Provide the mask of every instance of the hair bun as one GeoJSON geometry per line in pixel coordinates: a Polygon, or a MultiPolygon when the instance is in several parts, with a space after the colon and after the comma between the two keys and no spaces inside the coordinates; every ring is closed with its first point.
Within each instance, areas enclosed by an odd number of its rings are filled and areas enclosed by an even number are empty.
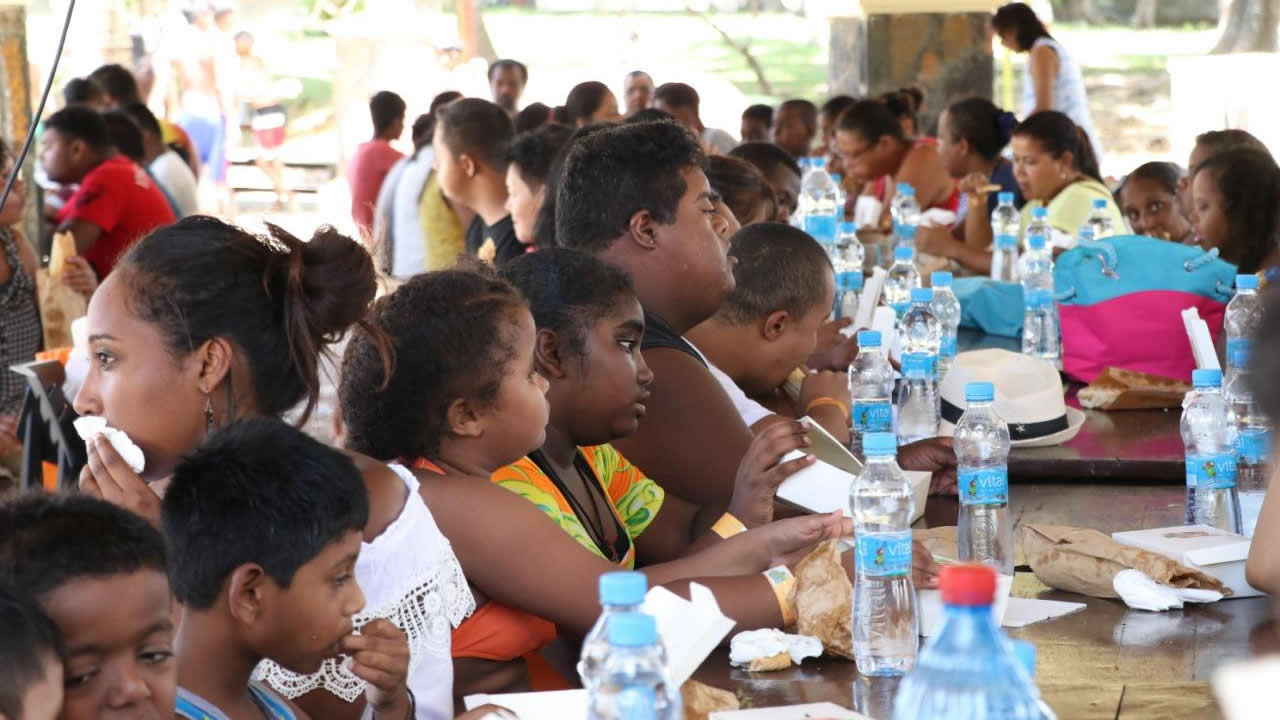
{"type": "Polygon", "coordinates": [[[316,230],[309,242],[303,242],[276,226],[268,225],[270,237],[287,248],[284,288],[291,307],[297,310],[294,319],[301,319],[317,346],[331,342],[365,316],[376,294],[377,278],[371,255],[358,243],[330,226],[322,226],[316,230]]]}

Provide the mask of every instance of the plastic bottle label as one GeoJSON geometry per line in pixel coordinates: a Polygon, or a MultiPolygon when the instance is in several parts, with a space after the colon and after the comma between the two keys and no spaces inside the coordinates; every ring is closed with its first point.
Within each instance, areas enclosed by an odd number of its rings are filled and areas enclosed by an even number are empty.
{"type": "Polygon", "coordinates": [[[622,688],[615,697],[618,717],[624,720],[640,720],[657,718],[657,710],[656,693],[654,688],[641,685],[634,685],[622,688]]]}
{"type": "Polygon", "coordinates": [[[852,410],[852,425],[854,430],[859,433],[878,432],[891,432],[892,426],[892,408],[888,402],[854,402],[852,410]]]}
{"type": "Polygon", "coordinates": [[[846,271],[838,273],[836,279],[838,289],[846,291],[850,290],[859,291],[862,289],[864,280],[861,270],[857,271],[846,271]]]}
{"type": "Polygon", "coordinates": [[[1002,250],[1017,249],[1017,237],[1014,235],[1002,235],[996,235],[995,242],[996,248],[1002,250]]]}
{"type": "Polygon", "coordinates": [[[954,358],[957,354],[958,336],[950,333],[945,333],[942,338],[939,353],[940,357],[950,358],[954,358]]]}
{"type": "Polygon", "coordinates": [[[1228,365],[1233,368],[1243,368],[1247,366],[1251,347],[1251,341],[1247,338],[1237,338],[1235,339],[1229,339],[1226,344],[1226,352],[1228,365]]]}
{"type": "Polygon", "coordinates": [[[960,502],[966,505],[987,505],[1008,504],[1008,476],[1007,467],[991,468],[963,469],[958,472],[958,491],[960,502]]]}
{"type": "Polygon", "coordinates": [[[1268,430],[1259,428],[1249,428],[1243,430],[1238,434],[1236,444],[1236,451],[1238,462],[1251,465],[1258,465],[1263,463],[1267,460],[1271,443],[1271,435],[1268,430]]]}
{"type": "Polygon", "coordinates": [[[856,557],[858,572],[864,576],[879,577],[899,577],[908,575],[911,571],[912,559],[912,533],[908,530],[899,532],[869,533],[858,534],[856,541],[856,557]]]}
{"type": "Polygon", "coordinates": [[[1024,305],[1026,309],[1038,309],[1052,305],[1053,300],[1051,291],[1043,289],[1024,290],[1024,305]]]}
{"type": "Polygon", "coordinates": [[[836,221],[834,215],[807,215],[804,220],[804,231],[820,243],[827,245],[833,244],[836,237],[836,221]]]}
{"type": "Polygon", "coordinates": [[[1235,488],[1236,482],[1237,468],[1235,454],[1227,453],[1213,455],[1191,455],[1186,457],[1186,475],[1187,485],[1198,490],[1226,489],[1235,488]]]}

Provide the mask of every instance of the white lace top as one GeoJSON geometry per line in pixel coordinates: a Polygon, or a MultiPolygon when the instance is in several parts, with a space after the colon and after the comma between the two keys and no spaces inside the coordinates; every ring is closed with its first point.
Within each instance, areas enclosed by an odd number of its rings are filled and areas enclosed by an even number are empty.
{"type": "MultiPolygon", "coordinates": [[[[387,618],[407,634],[410,648],[409,686],[416,698],[416,720],[445,720],[453,717],[451,631],[475,610],[475,602],[451,545],[441,532],[418,492],[419,484],[415,476],[404,466],[393,464],[388,466],[403,480],[410,493],[399,516],[371,543],[363,543],[354,574],[366,599],[366,608],[353,619],[357,630],[372,619],[387,618]]],[[[259,664],[254,676],[291,700],[320,687],[350,703],[363,693],[367,684],[340,665],[345,658],[327,659],[319,671],[306,677],[291,672],[268,660],[259,664]]]]}

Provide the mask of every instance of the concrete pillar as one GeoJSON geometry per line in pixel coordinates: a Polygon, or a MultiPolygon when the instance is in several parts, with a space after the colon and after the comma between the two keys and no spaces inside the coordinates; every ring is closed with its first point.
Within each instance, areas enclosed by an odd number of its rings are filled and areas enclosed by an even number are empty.
{"type": "Polygon", "coordinates": [[[994,68],[988,19],[998,3],[990,0],[862,0],[861,12],[830,18],[829,86],[831,94],[845,93],[860,97],[872,96],[911,85],[920,86],[925,92],[925,104],[920,113],[920,127],[931,134],[938,116],[950,101],[970,96],[993,97],[994,68]]]}

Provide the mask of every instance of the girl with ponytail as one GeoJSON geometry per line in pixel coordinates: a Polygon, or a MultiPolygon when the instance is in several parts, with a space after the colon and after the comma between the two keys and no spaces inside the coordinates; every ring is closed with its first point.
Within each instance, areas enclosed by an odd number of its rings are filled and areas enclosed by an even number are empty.
{"type": "MultiPolygon", "coordinates": [[[[377,288],[372,258],[360,244],[328,227],[320,228],[307,243],[270,224],[267,236],[257,236],[212,217],[194,216],[151,233],[128,252],[91,298],[87,318],[92,367],[73,404],[78,414],[103,416],[110,426],[124,431],[143,451],[146,466],[138,475],[100,437],[87,441],[88,463],[80,478],[81,489],[158,522],[161,492],[179,460],[220,428],[240,418],[278,416],[300,407],[300,425],[316,406],[320,383],[320,356],[351,327],[363,327],[381,363],[390,369],[389,344],[364,320],[377,288]]],[[[440,532],[411,472],[355,455],[368,495],[370,513],[354,575],[366,598],[365,610],[355,616],[355,627],[366,631],[342,652],[371,651],[403,659],[400,669],[367,682],[360,661],[350,668],[332,657],[313,676],[299,676],[269,662],[258,667],[262,679],[315,717],[356,719],[365,711],[366,697],[380,719],[452,718],[452,675],[449,634],[475,606],[450,544],[440,532]]],[[[198,558],[174,557],[171,563],[198,562],[198,558]]]]}
{"type": "Polygon", "coordinates": [[[1015,207],[1022,208],[1024,200],[1014,176],[1012,163],[1001,154],[1010,141],[1017,122],[1016,117],[984,98],[973,97],[954,102],[940,115],[938,130],[938,151],[948,172],[957,182],[957,189],[961,194],[956,224],[950,228],[920,228],[918,244],[922,252],[953,259],[965,268],[981,274],[989,273],[992,239],[990,215],[998,205],[998,195],[1002,192],[1013,192],[1015,207]],[[992,185],[998,186],[998,190],[987,192],[982,190],[992,185]]]}

